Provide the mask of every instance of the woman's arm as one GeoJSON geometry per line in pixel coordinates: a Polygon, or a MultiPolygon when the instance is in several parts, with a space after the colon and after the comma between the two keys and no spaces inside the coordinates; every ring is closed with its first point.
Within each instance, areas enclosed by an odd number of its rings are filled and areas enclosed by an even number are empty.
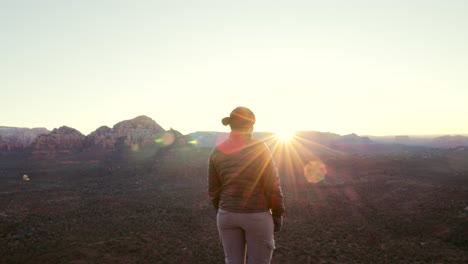
{"type": "Polygon", "coordinates": [[[221,188],[222,184],[214,163],[213,155],[211,155],[209,161],[208,182],[208,188],[209,196],[215,209],[217,210],[219,206],[221,188]]]}
{"type": "Polygon", "coordinates": [[[281,185],[278,171],[274,161],[272,157],[271,153],[265,144],[264,161],[265,165],[264,176],[264,184],[266,197],[273,216],[282,216],[284,212],[285,208],[283,199],[283,195],[281,185]]]}

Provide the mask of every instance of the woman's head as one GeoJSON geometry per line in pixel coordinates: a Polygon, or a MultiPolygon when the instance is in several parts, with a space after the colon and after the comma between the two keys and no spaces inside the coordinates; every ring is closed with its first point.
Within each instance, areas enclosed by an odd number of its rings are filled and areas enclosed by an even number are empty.
{"type": "Polygon", "coordinates": [[[256,120],[255,117],[254,113],[249,109],[245,107],[237,107],[231,112],[229,117],[226,117],[222,119],[222,124],[226,126],[229,125],[231,128],[231,130],[241,130],[246,131],[250,129],[253,129],[253,125],[254,125],[256,120]]]}

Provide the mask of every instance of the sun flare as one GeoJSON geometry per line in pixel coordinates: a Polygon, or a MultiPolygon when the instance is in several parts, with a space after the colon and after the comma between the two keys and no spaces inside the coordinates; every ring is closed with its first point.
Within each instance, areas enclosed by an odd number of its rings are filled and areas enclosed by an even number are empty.
{"type": "Polygon", "coordinates": [[[294,138],[295,134],[293,131],[280,131],[275,134],[277,135],[275,135],[278,140],[285,142],[287,142],[294,138]]]}

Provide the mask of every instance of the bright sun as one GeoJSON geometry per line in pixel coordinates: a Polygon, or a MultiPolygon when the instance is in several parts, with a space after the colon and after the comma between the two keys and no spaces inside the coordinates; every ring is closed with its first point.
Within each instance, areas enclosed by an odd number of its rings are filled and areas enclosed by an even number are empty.
{"type": "Polygon", "coordinates": [[[292,131],[279,131],[281,132],[277,132],[275,136],[276,136],[276,138],[283,142],[290,141],[295,135],[296,134],[292,131]]]}

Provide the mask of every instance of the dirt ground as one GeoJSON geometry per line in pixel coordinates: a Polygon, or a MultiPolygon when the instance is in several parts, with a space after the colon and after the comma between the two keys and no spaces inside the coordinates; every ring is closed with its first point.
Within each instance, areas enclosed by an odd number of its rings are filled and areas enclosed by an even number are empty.
{"type": "MultiPolygon", "coordinates": [[[[140,162],[122,162],[109,158],[104,161],[63,159],[36,161],[2,160],[0,168],[0,263],[223,263],[223,253],[216,229],[215,214],[208,199],[206,178],[208,150],[191,150],[183,155],[170,155],[154,157],[140,162]],[[23,174],[27,174],[30,181],[22,179],[23,174]]],[[[293,166],[278,160],[286,206],[283,229],[276,237],[276,247],[272,263],[468,263],[468,168],[466,151],[461,153],[447,151],[442,153],[426,150],[422,152],[400,153],[314,155],[325,165],[327,173],[316,182],[308,182],[299,169],[309,160],[302,160],[293,166]]]]}

